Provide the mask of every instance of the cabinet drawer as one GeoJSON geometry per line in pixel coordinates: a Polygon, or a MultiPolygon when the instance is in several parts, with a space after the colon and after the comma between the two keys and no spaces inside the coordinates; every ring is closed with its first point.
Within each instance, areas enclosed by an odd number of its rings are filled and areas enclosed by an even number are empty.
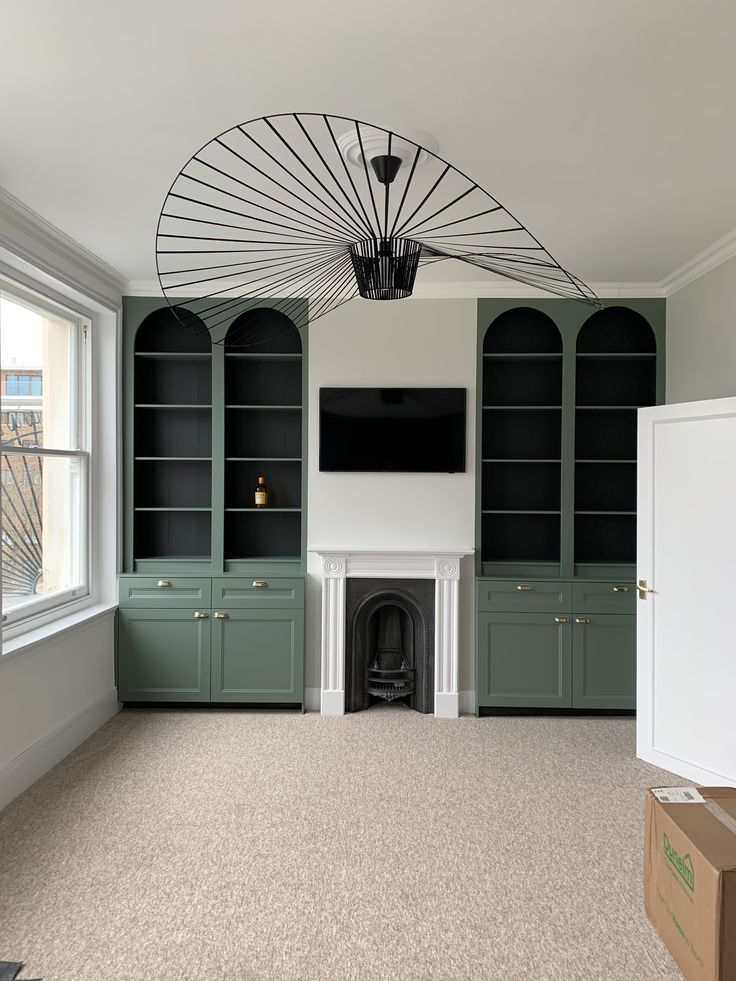
{"type": "Polygon", "coordinates": [[[574,584],[573,591],[573,608],[576,613],[618,613],[623,614],[636,613],[636,590],[634,582],[593,582],[587,583],[579,582],[574,584]]]}
{"type": "Polygon", "coordinates": [[[304,580],[295,578],[255,577],[246,578],[225,578],[212,580],[212,603],[215,608],[222,607],[226,609],[304,609],[304,580]]]}
{"type": "Polygon", "coordinates": [[[517,579],[504,581],[486,580],[478,580],[477,608],[479,612],[494,612],[498,611],[509,612],[570,612],[572,608],[572,584],[566,583],[517,579]]]}
{"type": "Polygon", "coordinates": [[[158,577],[122,576],[119,581],[120,607],[160,609],[188,609],[201,608],[209,610],[211,606],[211,580],[207,578],[193,578],[178,576],[172,577],[162,576],[158,577]]]}

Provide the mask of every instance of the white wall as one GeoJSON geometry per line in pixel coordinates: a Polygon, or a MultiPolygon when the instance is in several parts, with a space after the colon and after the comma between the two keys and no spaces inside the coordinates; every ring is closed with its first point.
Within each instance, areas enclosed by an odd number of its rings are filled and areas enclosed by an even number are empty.
{"type": "Polygon", "coordinates": [[[736,392],[736,257],[722,264],[673,294],[667,301],[667,401],[671,403],[734,396],[736,392]]]}
{"type": "Polygon", "coordinates": [[[117,691],[114,685],[114,612],[108,613],[0,660],[0,810],[84,740],[118,710],[117,691]]]}
{"type": "MultiPolygon", "coordinates": [[[[309,326],[308,545],[341,547],[388,546],[399,548],[472,548],[475,540],[475,458],[476,302],[472,300],[411,300],[376,303],[357,299],[309,326]],[[319,473],[319,388],[323,386],[365,386],[462,387],[467,389],[468,418],[467,439],[467,471],[463,474],[349,474],[319,473]]],[[[460,690],[474,689],[474,561],[472,556],[464,560],[461,573],[460,690]]],[[[319,556],[308,556],[308,616],[306,684],[309,689],[320,686],[321,566],[319,556]]]]}
{"type": "Polygon", "coordinates": [[[30,288],[39,287],[59,303],[68,302],[92,321],[88,348],[92,380],[91,433],[93,452],[90,481],[95,506],[91,515],[93,593],[85,609],[77,609],[59,632],[59,623],[43,626],[23,637],[3,638],[3,653],[0,657],[0,809],[18,795],[119,710],[114,682],[114,615],[119,531],[117,513],[118,482],[119,358],[118,318],[123,284],[122,277],[0,189],[0,267],[5,274],[30,288]]]}

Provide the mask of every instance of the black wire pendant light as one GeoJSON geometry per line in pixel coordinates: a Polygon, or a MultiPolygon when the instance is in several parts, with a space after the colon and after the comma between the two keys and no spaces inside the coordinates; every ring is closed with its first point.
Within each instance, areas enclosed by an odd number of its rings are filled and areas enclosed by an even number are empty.
{"type": "MultiPolygon", "coordinates": [[[[264,298],[299,329],[357,296],[373,300],[392,300],[411,296],[419,265],[453,258],[553,294],[600,306],[600,301],[586,284],[560,266],[529,230],[484,189],[428,149],[387,129],[345,117],[313,113],[264,116],[226,130],[197,151],[180,171],[166,196],[157,227],[156,256],[160,287],[177,316],[190,330],[209,331],[213,342],[222,343],[226,326],[242,314],[262,309],[264,298]]],[[[238,337],[228,333],[228,346],[247,347],[259,345],[259,317],[250,315],[238,337]]]]}

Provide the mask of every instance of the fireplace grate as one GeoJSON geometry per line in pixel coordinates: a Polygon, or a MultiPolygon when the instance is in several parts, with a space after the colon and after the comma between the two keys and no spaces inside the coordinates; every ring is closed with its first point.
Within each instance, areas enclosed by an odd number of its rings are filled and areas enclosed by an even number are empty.
{"type": "Polygon", "coordinates": [[[368,669],[366,675],[366,690],[369,694],[387,701],[391,701],[415,694],[415,670],[404,668],[393,670],[381,669],[375,666],[368,669]]]}

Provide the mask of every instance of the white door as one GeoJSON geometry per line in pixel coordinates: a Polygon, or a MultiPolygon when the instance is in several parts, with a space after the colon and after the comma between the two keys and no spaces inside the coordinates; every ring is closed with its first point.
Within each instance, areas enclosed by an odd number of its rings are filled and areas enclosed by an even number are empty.
{"type": "Polygon", "coordinates": [[[645,580],[651,592],[638,594],[637,756],[702,785],[736,785],[736,397],[648,408],[639,411],[638,526],[637,580],[645,580]]]}

